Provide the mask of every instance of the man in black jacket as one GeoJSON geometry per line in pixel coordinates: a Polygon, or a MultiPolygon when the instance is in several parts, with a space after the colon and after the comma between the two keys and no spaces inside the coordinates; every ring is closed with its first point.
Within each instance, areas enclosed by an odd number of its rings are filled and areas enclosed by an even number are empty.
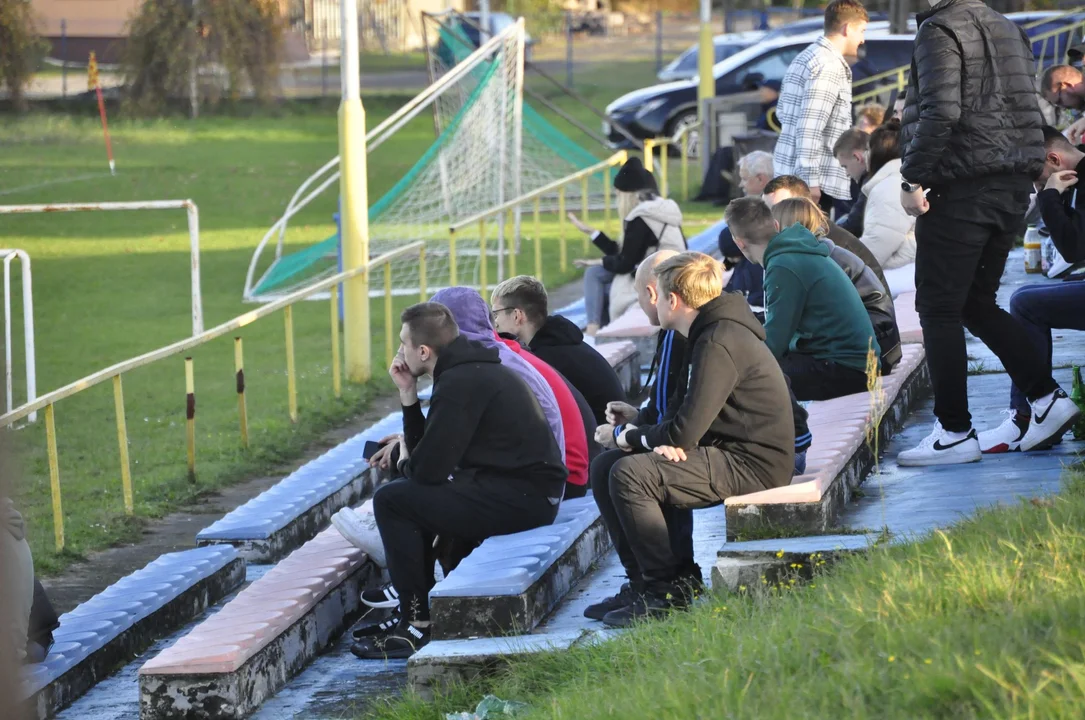
{"type": "Polygon", "coordinates": [[[628,606],[606,613],[604,623],[619,626],[681,606],[687,601],[679,580],[680,562],[673,552],[664,507],[697,509],[722,503],[727,497],[789,484],[794,466],[794,428],[789,393],[783,374],[764,341],[764,330],[740,295],[722,294],[722,268],[718,262],[702,253],[684,252],[661,263],[655,269],[659,298],[656,306],[662,329],[674,329],[688,339],[689,379],[685,394],[671,401],[663,421],[649,428],[626,424],[615,443],[630,454],[614,463],[604,486],[597,486],[593,472],[593,491],[602,511],[607,503],[613,510],[602,515],[616,547],[627,543],[644,583],[644,592],[628,606]]]}
{"type": "Polygon", "coordinates": [[[898,463],[911,466],[940,465],[979,461],[981,450],[968,408],[967,367],[964,327],[990,347],[1035,408],[1029,430],[1022,440],[1021,449],[1049,448],[1073,422],[1079,412],[1060,389],[1019,322],[998,306],[996,297],[1007,256],[1022,231],[1033,179],[1043,170],[1043,122],[1036,95],[1031,44],[1022,29],[978,0],[943,0],[920,16],[900,141],[903,151],[901,202],[906,211],[917,217],[916,307],[921,322],[935,399],[936,428],[918,447],[899,454],[898,463]]]}
{"type": "Polygon", "coordinates": [[[626,397],[617,374],[604,357],[584,340],[583,332],[572,322],[560,315],[548,316],[548,298],[545,286],[535,277],[520,275],[504,281],[495,288],[491,296],[492,319],[496,331],[516,338],[534,354],[560,372],[586,399],[598,424],[605,423],[607,403],[614,401],[624,401],[626,397]]]}
{"type": "MultiPolygon", "coordinates": [[[[1045,165],[1036,185],[1042,187],[1036,199],[1043,221],[1062,257],[1069,263],[1085,262],[1085,193],[1079,190],[1080,177],[1085,171],[1085,152],[1074,146],[1055,128],[1044,126],[1045,165]]],[[[1085,282],[1072,282],[1031,284],[1017,289],[1011,297],[1009,306],[1011,315],[1020,322],[1034,346],[1040,349],[1049,370],[1052,362],[1052,329],[1085,330],[1085,282]]],[[[1024,393],[1014,383],[1010,393],[1010,414],[1003,423],[979,433],[980,448],[983,453],[999,453],[1019,450],[1031,423],[1032,410],[1024,393]]]]}
{"type": "Polygon", "coordinates": [[[553,523],[567,475],[557,444],[535,395],[521,378],[500,364],[498,351],[462,337],[448,307],[435,303],[422,303],[408,308],[402,313],[401,346],[389,372],[398,389],[403,410],[404,436],[400,441],[398,465],[403,478],[380,487],[373,498],[374,514],[385,550],[391,586],[362,594],[379,593],[402,606],[403,617],[392,631],[354,644],[351,651],[365,659],[407,658],[430,639],[428,593],[434,583],[434,539],[437,535],[480,541],[491,536],[518,532],[553,523]],[[434,381],[428,416],[424,418],[417,394],[417,380],[430,374],[434,381]]]}

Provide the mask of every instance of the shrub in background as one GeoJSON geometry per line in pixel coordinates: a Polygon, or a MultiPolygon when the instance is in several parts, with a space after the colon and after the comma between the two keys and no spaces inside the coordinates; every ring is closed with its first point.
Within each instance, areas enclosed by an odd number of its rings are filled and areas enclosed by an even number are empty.
{"type": "Polygon", "coordinates": [[[26,0],[0,0],[0,87],[5,87],[16,110],[25,110],[26,106],[24,91],[32,77],[34,70],[47,50],[47,44],[37,33],[30,3],[26,0]]]}

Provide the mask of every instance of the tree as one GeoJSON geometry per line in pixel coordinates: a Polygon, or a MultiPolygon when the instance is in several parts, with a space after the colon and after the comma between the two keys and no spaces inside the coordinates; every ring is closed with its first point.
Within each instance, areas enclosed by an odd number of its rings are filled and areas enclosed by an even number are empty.
{"type": "Polygon", "coordinates": [[[46,51],[47,45],[37,33],[29,1],[23,0],[0,0],[0,87],[6,88],[16,110],[23,111],[27,107],[23,91],[32,78],[34,70],[46,51]]]}
{"type": "Polygon", "coordinates": [[[131,108],[141,113],[162,113],[171,101],[188,98],[194,116],[201,102],[215,102],[224,96],[237,99],[247,87],[261,101],[270,100],[278,83],[278,66],[282,43],[283,27],[277,0],[146,0],[129,24],[129,37],[123,60],[127,100],[131,108]]]}

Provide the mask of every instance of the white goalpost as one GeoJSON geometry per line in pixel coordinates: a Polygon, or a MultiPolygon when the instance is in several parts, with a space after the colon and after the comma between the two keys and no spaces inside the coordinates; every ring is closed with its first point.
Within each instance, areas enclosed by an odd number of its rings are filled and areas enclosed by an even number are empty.
{"type": "MultiPolygon", "coordinates": [[[[11,265],[14,260],[20,261],[21,271],[25,365],[27,404],[37,398],[36,389],[36,367],[34,337],[34,320],[31,263],[27,253],[20,249],[0,249],[0,257],[3,261],[4,291],[5,351],[6,410],[9,414],[14,406],[11,289],[11,265]]],[[[36,422],[36,412],[28,416],[29,422],[36,422]]]]}

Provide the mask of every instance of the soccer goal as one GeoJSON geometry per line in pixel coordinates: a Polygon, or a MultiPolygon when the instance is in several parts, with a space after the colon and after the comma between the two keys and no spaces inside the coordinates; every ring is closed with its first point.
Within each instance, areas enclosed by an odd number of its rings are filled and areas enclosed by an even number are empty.
{"type": "MultiPolygon", "coordinates": [[[[4,298],[5,394],[6,412],[10,413],[14,406],[14,382],[12,303],[12,263],[16,260],[20,262],[23,320],[23,335],[26,402],[31,402],[37,398],[36,389],[36,372],[34,319],[31,262],[29,256],[23,249],[0,249],[0,258],[3,262],[4,298]]],[[[27,417],[30,422],[36,421],[36,413],[32,413],[27,417]]]]}

